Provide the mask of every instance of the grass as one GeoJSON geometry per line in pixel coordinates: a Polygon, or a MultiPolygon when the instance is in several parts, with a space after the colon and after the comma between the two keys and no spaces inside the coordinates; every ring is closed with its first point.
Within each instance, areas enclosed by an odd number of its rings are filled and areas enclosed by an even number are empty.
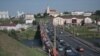
{"type": "Polygon", "coordinates": [[[46,54],[42,51],[38,50],[38,48],[30,48],[22,44],[16,40],[8,36],[8,35],[1,32],[0,33],[0,56],[46,56],[46,54]]]}
{"type": "Polygon", "coordinates": [[[67,30],[73,33],[73,31],[75,35],[79,36],[83,36],[86,37],[84,36],[89,37],[96,37],[96,38],[100,37],[100,33],[97,33],[97,31],[90,31],[91,28],[89,28],[85,26],[75,26],[71,27],[67,30]]]}
{"type": "Polygon", "coordinates": [[[27,39],[31,40],[35,38],[34,37],[36,33],[37,30],[33,28],[29,28],[24,31],[19,32],[21,33],[17,33],[17,35],[20,35],[20,38],[23,39],[27,39]]]}
{"type": "Polygon", "coordinates": [[[96,40],[99,39],[100,39],[100,33],[97,31],[90,31],[90,29],[98,29],[96,27],[92,27],[84,26],[73,26],[71,27],[66,29],[66,31],[73,33],[73,35],[74,35],[89,42],[93,44],[98,47],[100,47],[100,42],[96,40]]]}

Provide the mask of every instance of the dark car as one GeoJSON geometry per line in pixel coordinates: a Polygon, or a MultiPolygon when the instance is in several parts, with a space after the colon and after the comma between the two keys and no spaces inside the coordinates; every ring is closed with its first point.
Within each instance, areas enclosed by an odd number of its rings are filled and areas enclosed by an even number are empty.
{"type": "Polygon", "coordinates": [[[84,48],[83,48],[80,46],[79,46],[75,49],[80,52],[84,52],[84,48]]]}
{"type": "Polygon", "coordinates": [[[73,50],[71,46],[67,46],[65,49],[65,55],[68,56],[80,56],[80,54],[74,51],[73,50]]]}
{"type": "Polygon", "coordinates": [[[81,56],[81,55],[72,51],[66,51],[65,55],[68,56],[81,56]]]}

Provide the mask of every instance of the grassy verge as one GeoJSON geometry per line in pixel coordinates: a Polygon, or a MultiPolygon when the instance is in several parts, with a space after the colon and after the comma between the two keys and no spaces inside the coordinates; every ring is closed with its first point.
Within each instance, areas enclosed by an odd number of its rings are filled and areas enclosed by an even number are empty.
{"type": "Polygon", "coordinates": [[[0,32],[0,56],[46,56],[46,54],[42,51],[41,51],[36,48],[30,48],[26,46],[25,46],[19,42],[14,39],[10,37],[6,34],[0,32]]]}
{"type": "MultiPolygon", "coordinates": [[[[100,33],[97,32],[99,31],[94,30],[96,31],[91,31],[91,28],[84,26],[73,26],[68,29],[66,30],[68,31],[75,34],[76,36],[80,36],[81,38],[81,36],[86,37],[90,37],[88,38],[92,37],[91,38],[93,37],[98,38],[100,37],[100,33]]],[[[96,29],[95,27],[94,29],[96,29]]]]}

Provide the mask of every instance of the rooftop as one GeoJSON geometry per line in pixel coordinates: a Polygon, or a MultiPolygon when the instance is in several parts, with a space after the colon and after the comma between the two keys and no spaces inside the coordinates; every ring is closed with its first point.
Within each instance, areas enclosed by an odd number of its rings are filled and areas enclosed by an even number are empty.
{"type": "Polygon", "coordinates": [[[0,24],[0,26],[16,26],[16,24],[0,24]]]}
{"type": "Polygon", "coordinates": [[[75,18],[77,18],[82,19],[87,17],[85,16],[80,16],[82,15],[79,16],[73,15],[70,15],[66,16],[58,16],[66,19],[75,18]]]}

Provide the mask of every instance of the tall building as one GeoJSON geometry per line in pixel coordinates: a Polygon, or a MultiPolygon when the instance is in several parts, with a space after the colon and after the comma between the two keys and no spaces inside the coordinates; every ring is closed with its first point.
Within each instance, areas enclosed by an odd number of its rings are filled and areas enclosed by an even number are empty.
{"type": "Polygon", "coordinates": [[[0,19],[9,19],[9,16],[8,11],[0,11],[0,19]]]}

